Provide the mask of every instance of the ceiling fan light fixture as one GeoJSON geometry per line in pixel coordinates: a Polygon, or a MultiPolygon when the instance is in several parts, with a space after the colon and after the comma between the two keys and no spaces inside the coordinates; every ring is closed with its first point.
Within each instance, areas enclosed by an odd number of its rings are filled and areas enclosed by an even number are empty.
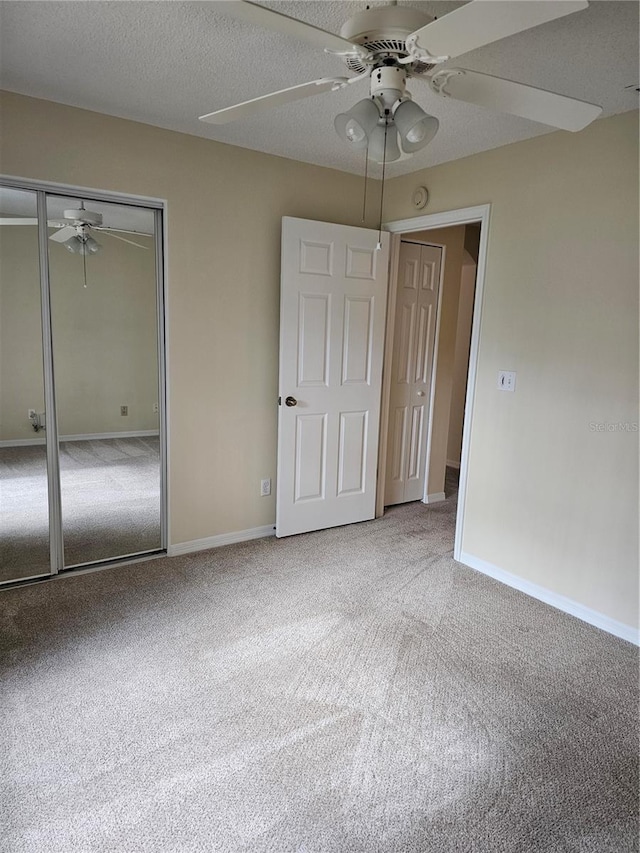
{"type": "Polygon", "coordinates": [[[90,236],[83,239],[83,238],[77,235],[75,235],[63,243],[64,246],[70,253],[84,255],[91,255],[96,254],[101,250],[102,246],[90,236]]]}
{"type": "Polygon", "coordinates": [[[355,150],[365,149],[369,143],[369,137],[376,127],[380,116],[378,108],[373,99],[367,98],[358,102],[347,112],[337,115],[334,121],[335,130],[342,140],[355,150]]]}
{"type": "Polygon", "coordinates": [[[83,246],[80,252],[84,254],[89,254],[93,255],[98,253],[102,247],[95,239],[90,236],[83,241],[83,246]]]}
{"type": "Polygon", "coordinates": [[[396,161],[401,157],[401,153],[398,143],[398,137],[396,129],[393,123],[390,123],[387,128],[386,139],[386,153],[385,150],[385,125],[383,123],[377,125],[371,133],[369,139],[368,158],[379,163],[387,163],[396,161]]]}
{"type": "Polygon", "coordinates": [[[82,241],[75,235],[63,243],[65,249],[71,253],[76,254],[80,252],[81,245],[82,241]]]}
{"type": "Polygon", "coordinates": [[[434,117],[429,115],[419,106],[409,99],[400,103],[394,112],[394,120],[401,138],[402,149],[407,153],[412,153],[419,150],[429,144],[435,136],[439,127],[439,121],[434,117]]]}

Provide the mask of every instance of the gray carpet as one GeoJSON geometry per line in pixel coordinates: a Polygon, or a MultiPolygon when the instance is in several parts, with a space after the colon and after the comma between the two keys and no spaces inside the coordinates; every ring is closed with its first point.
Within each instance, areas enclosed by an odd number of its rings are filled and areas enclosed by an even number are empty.
{"type": "MultiPolygon", "coordinates": [[[[160,548],[159,438],[150,437],[60,442],[61,486],[65,565],[70,566],[160,548]]],[[[46,469],[46,452],[44,446],[0,447],[0,582],[49,572],[48,515],[46,469]]]]}
{"type": "Polygon", "coordinates": [[[270,853],[530,853],[621,853],[638,850],[638,774],[637,649],[453,562],[452,557],[454,494],[445,504],[396,506],[382,520],[280,540],[265,539],[196,554],[61,579],[0,594],[3,645],[2,754],[4,791],[1,801],[4,853],[67,853],[71,851],[270,853]]]}

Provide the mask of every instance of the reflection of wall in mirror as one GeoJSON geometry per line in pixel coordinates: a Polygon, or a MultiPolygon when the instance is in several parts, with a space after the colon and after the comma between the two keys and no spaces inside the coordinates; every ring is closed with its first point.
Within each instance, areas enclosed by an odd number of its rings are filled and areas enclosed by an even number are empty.
{"type": "MultiPolygon", "coordinates": [[[[134,238],[150,248],[144,250],[100,234],[101,253],[86,258],[87,288],[83,286],[83,259],[56,243],[49,251],[55,374],[59,433],[64,436],[157,430],[159,415],[153,411],[158,401],[155,260],[152,237],[134,238]],[[127,406],[127,417],[121,416],[121,406],[127,406]]],[[[37,228],[33,226],[0,226],[0,441],[42,438],[34,432],[28,417],[28,410],[44,411],[37,228]]]]}

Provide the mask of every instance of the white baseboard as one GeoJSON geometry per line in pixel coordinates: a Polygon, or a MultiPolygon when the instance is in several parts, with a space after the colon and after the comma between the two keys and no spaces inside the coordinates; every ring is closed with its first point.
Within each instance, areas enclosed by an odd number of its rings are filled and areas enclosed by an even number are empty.
{"type": "MultiPolygon", "coordinates": [[[[159,430],[138,430],[136,431],[127,431],[104,433],[65,435],[59,436],[59,441],[75,441],[98,440],[125,438],[133,438],[159,436],[159,430]]],[[[47,440],[43,437],[35,438],[7,440],[0,441],[0,448],[39,445],[44,445],[47,440]]]]}
{"type": "Polygon", "coordinates": [[[96,440],[110,439],[127,438],[155,437],[159,436],[159,430],[137,430],[135,431],[127,431],[104,433],[65,435],[59,437],[59,441],[73,441],[96,440]]]}
{"type": "Polygon", "coordinates": [[[451,467],[455,469],[460,469],[460,461],[455,461],[447,459],[446,461],[446,465],[447,467],[451,467]]]}
{"type": "Polygon", "coordinates": [[[0,441],[0,448],[11,447],[32,446],[45,444],[45,438],[34,438],[32,439],[24,439],[4,440],[0,441]]]}
{"type": "Polygon", "coordinates": [[[491,577],[536,599],[633,644],[640,645],[639,631],[632,627],[617,621],[599,612],[586,607],[566,597],[512,574],[470,554],[463,552],[460,556],[459,562],[481,573],[491,577]]]}
{"type": "Polygon", "coordinates": [[[275,529],[273,524],[261,527],[253,528],[174,544],[169,546],[167,550],[168,556],[176,556],[214,548],[236,543],[275,535],[275,529]]]}
{"type": "Polygon", "coordinates": [[[426,504],[431,504],[439,502],[444,501],[446,497],[444,492],[438,492],[440,493],[435,493],[427,495],[422,502],[426,504]]]}

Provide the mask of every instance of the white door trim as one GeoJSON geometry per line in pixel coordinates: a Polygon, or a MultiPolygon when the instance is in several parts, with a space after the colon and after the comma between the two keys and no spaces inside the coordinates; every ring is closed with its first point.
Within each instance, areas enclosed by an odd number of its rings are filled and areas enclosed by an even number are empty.
{"type": "Polygon", "coordinates": [[[491,204],[485,204],[472,207],[448,211],[384,223],[383,228],[393,234],[407,234],[414,232],[465,224],[480,223],[481,227],[472,327],[468,377],[465,406],[458,501],[454,548],[454,559],[461,561],[470,440],[472,429],[481,323],[491,204]]]}

